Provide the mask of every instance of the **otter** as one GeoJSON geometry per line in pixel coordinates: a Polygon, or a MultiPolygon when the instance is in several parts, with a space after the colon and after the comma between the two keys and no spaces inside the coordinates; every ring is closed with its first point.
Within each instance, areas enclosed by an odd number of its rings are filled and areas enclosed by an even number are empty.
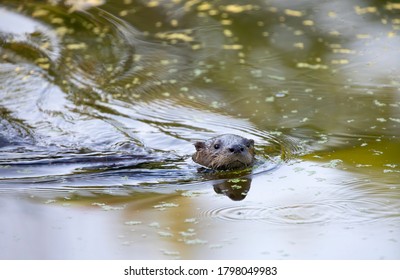
{"type": "Polygon", "coordinates": [[[209,139],[206,141],[200,141],[195,143],[196,152],[192,156],[193,161],[205,167],[216,170],[228,170],[243,169],[252,166],[255,161],[255,157],[254,140],[245,138],[234,134],[225,134],[209,139]]]}

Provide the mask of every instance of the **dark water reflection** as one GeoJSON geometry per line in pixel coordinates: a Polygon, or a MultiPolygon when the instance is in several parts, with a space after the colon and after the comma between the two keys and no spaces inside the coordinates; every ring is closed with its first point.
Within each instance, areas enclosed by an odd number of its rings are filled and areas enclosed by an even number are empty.
{"type": "Polygon", "coordinates": [[[253,1],[246,3],[231,1],[110,1],[97,8],[84,1],[70,1],[69,5],[42,2],[2,1],[0,11],[0,208],[5,214],[0,217],[1,258],[380,258],[399,258],[400,195],[399,191],[400,151],[399,35],[398,3],[331,1],[253,1]],[[241,172],[201,173],[190,159],[195,141],[223,133],[236,133],[255,140],[259,163],[252,169],[241,172]]]}

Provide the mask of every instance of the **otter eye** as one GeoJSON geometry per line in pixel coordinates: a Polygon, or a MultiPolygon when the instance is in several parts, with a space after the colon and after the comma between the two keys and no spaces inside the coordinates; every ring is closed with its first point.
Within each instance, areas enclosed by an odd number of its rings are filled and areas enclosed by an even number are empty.
{"type": "Polygon", "coordinates": [[[220,147],[220,145],[218,144],[214,144],[214,148],[217,149],[221,148],[220,147]]]}

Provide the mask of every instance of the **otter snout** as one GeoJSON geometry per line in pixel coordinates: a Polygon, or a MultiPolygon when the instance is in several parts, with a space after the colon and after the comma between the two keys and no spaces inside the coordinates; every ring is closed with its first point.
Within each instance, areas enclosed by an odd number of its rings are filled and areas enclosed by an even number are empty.
{"type": "Polygon", "coordinates": [[[229,152],[230,152],[234,154],[238,154],[244,151],[244,146],[242,145],[237,144],[233,145],[228,148],[229,152]]]}

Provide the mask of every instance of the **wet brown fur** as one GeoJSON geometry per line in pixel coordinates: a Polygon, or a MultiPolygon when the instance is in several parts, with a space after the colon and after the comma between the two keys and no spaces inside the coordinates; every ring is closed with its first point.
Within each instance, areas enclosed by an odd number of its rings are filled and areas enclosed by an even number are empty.
{"type": "Polygon", "coordinates": [[[225,134],[210,139],[204,142],[202,141],[195,143],[196,152],[192,157],[193,161],[206,167],[217,170],[222,170],[243,169],[253,165],[255,160],[254,140],[244,138],[240,136],[232,134],[225,134]]]}

